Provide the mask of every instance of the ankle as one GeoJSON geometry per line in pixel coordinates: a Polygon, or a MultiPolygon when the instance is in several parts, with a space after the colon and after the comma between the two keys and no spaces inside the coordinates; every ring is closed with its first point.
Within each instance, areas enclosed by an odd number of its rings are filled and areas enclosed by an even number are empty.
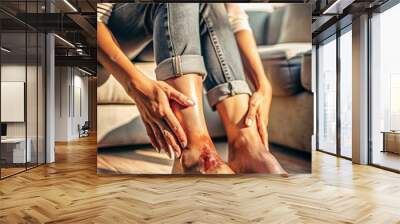
{"type": "Polygon", "coordinates": [[[182,167],[187,170],[194,169],[197,165],[198,167],[198,159],[200,156],[200,155],[199,151],[194,149],[189,148],[185,148],[182,153],[181,158],[182,167]]]}
{"type": "Polygon", "coordinates": [[[237,131],[236,132],[231,138],[228,138],[228,141],[229,145],[236,149],[249,149],[251,145],[252,146],[260,144],[262,144],[261,140],[258,134],[258,132],[253,131],[248,128],[244,128],[237,131]]]}
{"type": "Polygon", "coordinates": [[[200,156],[199,149],[205,144],[210,146],[213,144],[212,143],[211,139],[207,133],[199,133],[201,134],[196,133],[196,135],[194,135],[188,136],[187,146],[182,151],[182,156],[183,160],[187,161],[198,160],[196,159],[200,156]]]}
{"type": "Polygon", "coordinates": [[[213,144],[211,139],[208,135],[206,136],[199,137],[194,140],[189,141],[187,148],[183,150],[182,155],[182,166],[186,169],[190,169],[198,167],[202,167],[206,173],[207,170],[217,166],[219,158],[216,151],[214,144],[213,144]]]}

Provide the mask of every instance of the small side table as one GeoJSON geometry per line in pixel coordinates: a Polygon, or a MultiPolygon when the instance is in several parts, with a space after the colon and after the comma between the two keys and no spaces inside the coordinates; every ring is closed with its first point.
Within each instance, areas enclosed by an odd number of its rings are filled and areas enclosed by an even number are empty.
{"type": "Polygon", "coordinates": [[[384,134],[383,135],[383,148],[382,152],[389,152],[393,153],[400,154],[400,131],[384,131],[380,133],[384,134]]]}

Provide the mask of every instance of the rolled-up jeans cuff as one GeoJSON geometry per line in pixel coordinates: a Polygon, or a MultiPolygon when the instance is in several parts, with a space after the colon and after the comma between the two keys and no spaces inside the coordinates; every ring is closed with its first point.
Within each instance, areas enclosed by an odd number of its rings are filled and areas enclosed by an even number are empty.
{"type": "Polygon", "coordinates": [[[204,62],[203,57],[199,55],[178,55],[180,56],[171,57],[164,60],[156,66],[155,73],[158,80],[166,80],[171,78],[178,77],[188,74],[198,74],[202,76],[203,80],[205,79],[207,74],[204,62]]]}
{"type": "Polygon", "coordinates": [[[207,92],[207,96],[208,102],[213,110],[215,110],[215,108],[216,104],[228,97],[240,94],[247,94],[251,95],[252,93],[250,88],[247,82],[243,80],[236,80],[218,85],[214,87],[207,92]]]}

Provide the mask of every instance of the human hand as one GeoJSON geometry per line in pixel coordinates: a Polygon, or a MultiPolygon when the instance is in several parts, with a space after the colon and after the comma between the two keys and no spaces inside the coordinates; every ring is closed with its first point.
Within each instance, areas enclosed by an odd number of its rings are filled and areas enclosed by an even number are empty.
{"type": "Polygon", "coordinates": [[[146,79],[138,85],[137,83],[134,88],[131,84],[128,91],[129,95],[133,98],[138,107],[139,111],[152,145],[156,148],[159,153],[162,149],[168,154],[171,159],[174,154],[178,159],[181,155],[182,151],[181,149],[187,147],[187,137],[182,127],[171,109],[169,100],[172,100],[185,107],[191,106],[195,103],[186,96],[175,89],[173,87],[162,81],[157,81],[146,79]]]}
{"type": "Polygon", "coordinates": [[[245,123],[246,126],[250,127],[256,122],[257,127],[261,138],[265,146],[268,146],[268,134],[267,129],[269,118],[269,114],[272,95],[272,91],[271,88],[260,88],[254,92],[249,101],[249,107],[248,112],[246,116],[245,123]]]}

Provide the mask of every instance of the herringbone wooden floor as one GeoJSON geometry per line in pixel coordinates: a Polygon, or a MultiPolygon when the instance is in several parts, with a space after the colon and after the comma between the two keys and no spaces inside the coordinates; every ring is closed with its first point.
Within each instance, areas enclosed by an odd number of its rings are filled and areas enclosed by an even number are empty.
{"type": "Polygon", "coordinates": [[[287,178],[276,176],[206,177],[168,177],[96,176],[96,147],[94,138],[88,138],[83,141],[57,145],[57,163],[40,167],[10,178],[0,181],[0,223],[173,223],[374,223],[400,223],[400,175],[367,166],[353,165],[348,161],[318,152],[314,152],[313,175],[294,175],[287,178]]]}

